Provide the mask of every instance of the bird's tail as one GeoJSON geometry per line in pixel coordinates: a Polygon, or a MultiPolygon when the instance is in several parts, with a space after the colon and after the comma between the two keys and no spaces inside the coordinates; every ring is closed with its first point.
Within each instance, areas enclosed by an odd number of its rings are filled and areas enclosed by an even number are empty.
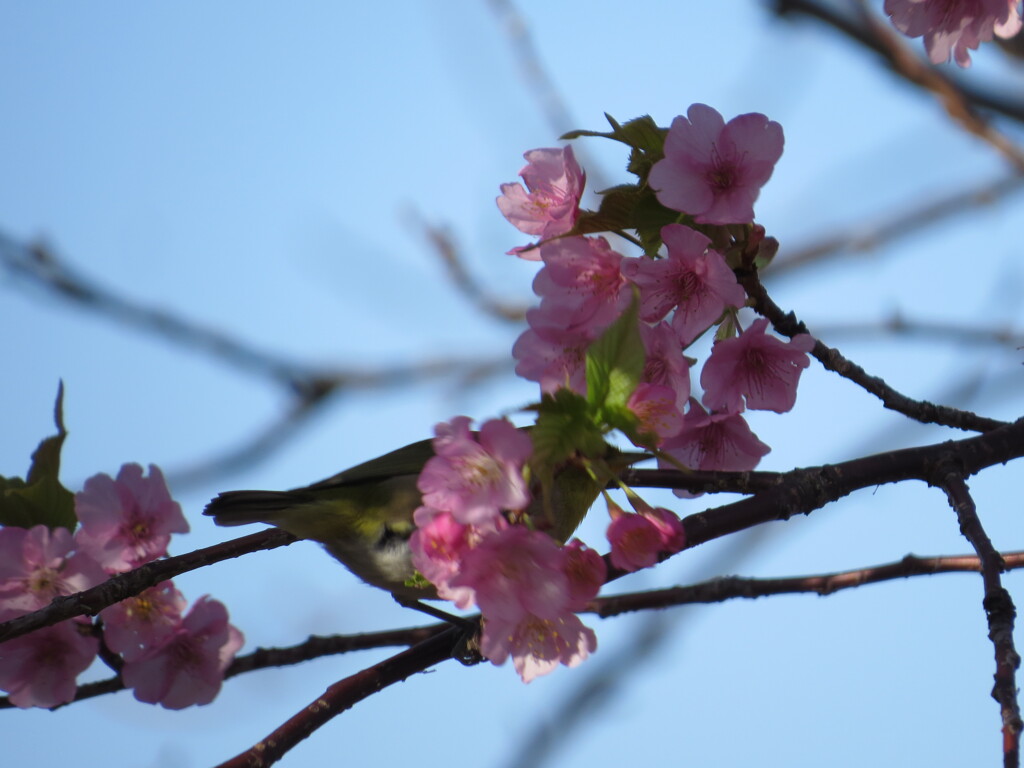
{"type": "Polygon", "coordinates": [[[207,505],[203,514],[213,517],[216,524],[220,526],[236,526],[260,522],[276,524],[281,513],[299,504],[309,501],[306,495],[292,491],[264,491],[242,490],[221,493],[207,505]]]}

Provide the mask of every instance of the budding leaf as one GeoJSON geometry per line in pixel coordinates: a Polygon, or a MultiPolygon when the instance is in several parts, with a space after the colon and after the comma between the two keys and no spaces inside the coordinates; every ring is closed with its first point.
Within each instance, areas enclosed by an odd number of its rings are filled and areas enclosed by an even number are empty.
{"type": "Polygon", "coordinates": [[[587,385],[587,401],[593,412],[606,422],[611,413],[621,414],[639,382],[643,372],[645,355],[638,322],[639,302],[639,292],[634,286],[631,304],[608,329],[588,347],[586,357],[587,385]]]}
{"type": "Polygon", "coordinates": [[[73,530],[77,522],[74,510],[74,496],[59,482],[60,453],[67,434],[63,421],[63,383],[58,390],[54,412],[57,434],[43,440],[32,455],[32,461],[26,481],[17,477],[5,478],[0,476],[0,525],[29,528],[42,523],[50,528],[61,527],[73,530]]]}

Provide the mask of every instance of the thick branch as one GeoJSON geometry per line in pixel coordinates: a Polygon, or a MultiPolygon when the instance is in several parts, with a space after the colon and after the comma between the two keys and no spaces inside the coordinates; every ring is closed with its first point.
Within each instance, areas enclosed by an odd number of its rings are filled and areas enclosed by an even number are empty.
{"type": "Polygon", "coordinates": [[[450,658],[462,635],[458,628],[450,628],[445,631],[380,663],[359,672],[332,685],[320,696],[250,749],[221,764],[218,768],[265,768],[273,764],[296,745],[332,719],[367,697],[389,686],[450,658]]]}

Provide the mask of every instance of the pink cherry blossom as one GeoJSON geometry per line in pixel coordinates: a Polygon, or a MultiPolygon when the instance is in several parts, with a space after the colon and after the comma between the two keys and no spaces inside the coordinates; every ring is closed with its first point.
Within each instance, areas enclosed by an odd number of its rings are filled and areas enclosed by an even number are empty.
{"type": "Polygon", "coordinates": [[[705,406],[715,411],[740,412],[745,398],[747,408],[784,413],[795,405],[797,387],[801,371],[809,365],[808,353],[815,347],[815,340],[808,334],[799,334],[787,342],[766,334],[768,319],[758,318],[742,333],[737,337],[716,342],[701,372],[701,384],[705,391],[702,400],[705,406]]]}
{"type": "MultiPolygon", "coordinates": [[[[536,149],[523,154],[528,163],[519,173],[530,192],[517,183],[501,184],[502,195],[497,198],[497,204],[503,215],[520,231],[546,239],[568,232],[574,226],[579,210],[579,204],[585,182],[585,175],[575,159],[572,147],[536,149]]],[[[529,260],[540,259],[533,245],[509,251],[529,260]]]]}
{"type": "Polygon", "coordinates": [[[565,565],[566,556],[562,548],[547,534],[519,525],[513,525],[485,537],[464,556],[460,573],[449,581],[452,586],[473,588],[477,605],[485,617],[516,623],[529,613],[544,619],[555,619],[571,607],[572,600],[565,565]]]}
{"type": "Polygon", "coordinates": [[[488,617],[485,621],[481,642],[481,653],[496,665],[503,664],[510,654],[513,658],[513,663],[522,680],[527,683],[554,670],[560,664],[574,668],[596,650],[597,642],[594,632],[583,624],[575,614],[568,612],[548,620],[531,615],[527,615],[517,620],[512,620],[488,617]]]}
{"type": "MultiPolygon", "coordinates": [[[[708,470],[745,471],[753,469],[770,449],[753,434],[740,413],[725,412],[708,414],[696,400],[691,398],[689,411],[684,417],[683,427],[677,435],[665,441],[661,448],[684,465],[693,469],[708,470]]],[[[693,495],[684,491],[675,491],[676,495],[687,497],[693,495]]],[[[660,466],[672,468],[670,464],[658,461],[660,466]]]]}
{"type": "Polygon", "coordinates": [[[220,602],[204,597],[198,600],[175,631],[166,637],[163,643],[126,662],[122,671],[122,678],[126,686],[133,689],[137,700],[157,704],[169,709],[180,709],[193,705],[202,705],[211,702],[219,692],[225,671],[244,642],[242,634],[228,622],[228,611],[220,602]]]}
{"type": "MultiPolygon", "coordinates": [[[[72,701],[76,691],[76,677],[89,667],[97,655],[99,640],[90,634],[90,622],[82,617],[65,621],[35,631],[0,644],[0,688],[8,692],[11,703],[21,708],[36,707],[52,707],[72,701]]],[[[0,620],[13,619],[13,612],[0,612],[0,620]]]]}
{"type": "Polygon", "coordinates": [[[171,498],[162,474],[156,465],[149,465],[149,477],[144,477],[142,467],[137,464],[124,464],[115,480],[103,473],[87,479],[83,490],[75,496],[75,510],[81,525],[75,537],[78,548],[100,563],[108,573],[126,571],[165,555],[171,534],[188,532],[189,527],[178,504],[171,498]]]}
{"type": "Polygon", "coordinates": [[[675,309],[671,324],[683,346],[689,344],[719,318],[726,307],[741,307],[745,301],[745,293],[720,254],[709,247],[711,241],[704,235],[677,223],[662,227],[661,236],[668,249],[668,257],[663,259],[640,258],[627,260],[623,266],[623,273],[639,286],[641,297],[641,317],[648,322],[657,322],[675,309]]]}
{"type": "Polygon", "coordinates": [[[611,546],[610,557],[612,565],[621,570],[630,572],[654,565],[657,561],[661,546],[662,535],[653,522],[641,515],[633,513],[622,513],[614,518],[608,527],[606,535],[611,546]]]}
{"type": "Polygon", "coordinates": [[[628,305],[630,294],[627,281],[621,272],[622,255],[612,249],[604,238],[570,237],[541,244],[539,251],[545,266],[538,273],[533,284],[534,292],[548,303],[554,302],[562,306],[568,316],[563,322],[567,327],[605,328],[616,319],[628,305]]]}
{"type": "Polygon", "coordinates": [[[0,609],[22,614],[44,607],[55,597],[73,594],[97,585],[105,580],[106,576],[100,566],[83,554],[69,555],[73,545],[72,534],[62,526],[51,530],[42,524],[29,529],[11,526],[0,528],[0,609]]]}
{"type": "Polygon", "coordinates": [[[926,50],[933,64],[947,63],[952,55],[958,65],[965,68],[971,65],[970,49],[977,50],[982,42],[992,41],[993,36],[1008,38],[1017,34],[1022,26],[1018,0],[885,0],[884,10],[891,18],[893,25],[901,32],[911,38],[923,36],[926,50]]]}
{"type": "Polygon", "coordinates": [[[594,550],[587,547],[579,539],[574,539],[563,548],[566,558],[564,571],[568,579],[571,610],[583,610],[587,602],[596,597],[607,577],[607,569],[603,558],[594,550]]]}
{"type": "Polygon", "coordinates": [[[770,179],[775,164],[782,155],[784,139],[781,126],[759,113],[742,114],[726,123],[717,111],[703,104],[694,104],[688,109],[687,117],[678,116],[673,121],[664,144],[665,157],[653,166],[648,180],[659,201],[668,208],[690,214],[698,223],[723,224],[753,222],[753,206],[762,186],[770,179]]]}
{"type": "Polygon", "coordinates": [[[471,587],[452,587],[450,581],[460,571],[462,560],[469,551],[474,533],[471,527],[456,522],[451,513],[419,508],[415,515],[417,527],[410,539],[413,566],[429,581],[434,584],[440,598],[452,601],[460,609],[468,609],[474,603],[475,593],[471,587]]]}
{"type": "Polygon", "coordinates": [[[642,381],[668,387],[675,393],[675,403],[679,413],[684,413],[691,391],[688,361],[682,353],[679,338],[668,323],[662,322],[655,325],[640,324],[640,332],[645,348],[645,360],[642,381]]]}
{"type": "Polygon", "coordinates": [[[171,581],[165,581],[103,610],[100,615],[104,623],[104,638],[107,645],[112,651],[123,655],[126,661],[132,661],[140,657],[149,649],[164,644],[180,625],[187,602],[171,581]]]}
{"type": "Polygon", "coordinates": [[[518,375],[528,380],[539,382],[542,392],[550,394],[562,388],[567,388],[580,394],[586,394],[586,353],[589,346],[599,335],[598,329],[587,327],[571,327],[572,320],[571,309],[546,302],[527,311],[528,329],[522,333],[513,346],[512,353],[517,362],[515,370],[518,375]]]}
{"type": "Polygon", "coordinates": [[[477,439],[469,429],[470,419],[460,416],[447,423],[437,424],[433,446],[436,455],[428,460],[420,475],[418,483],[425,505],[437,510],[451,512],[457,522],[470,525],[493,525],[501,511],[523,509],[529,504],[530,496],[523,474],[523,468],[532,451],[532,445],[528,434],[515,428],[507,419],[493,419],[483,423],[477,439]]]}
{"type": "Polygon", "coordinates": [[[627,401],[627,407],[638,419],[640,433],[657,436],[658,443],[678,433],[682,426],[683,416],[677,406],[676,391],[666,386],[641,382],[627,401]]]}

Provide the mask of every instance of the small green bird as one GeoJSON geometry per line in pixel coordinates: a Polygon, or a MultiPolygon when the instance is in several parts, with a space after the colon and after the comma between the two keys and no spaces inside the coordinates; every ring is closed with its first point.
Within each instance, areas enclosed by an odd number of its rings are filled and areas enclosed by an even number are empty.
{"type": "MultiPolygon", "coordinates": [[[[287,491],[240,490],[221,493],[208,504],[203,514],[212,516],[218,526],[234,526],[262,522],[281,528],[299,538],[321,542],[328,552],[362,580],[407,601],[437,597],[433,586],[408,583],[415,574],[408,541],[415,529],[413,513],[422,503],[417,481],[424,464],[434,455],[431,439],[415,442],[311,485],[287,491]]],[[[549,532],[560,542],[568,540],[602,489],[582,467],[570,463],[556,473],[550,504],[554,519],[549,532]]],[[[610,447],[606,460],[610,471],[617,473],[647,456],[643,454],[626,454],[610,447]]],[[[536,499],[528,512],[543,516],[542,503],[536,499]]]]}

